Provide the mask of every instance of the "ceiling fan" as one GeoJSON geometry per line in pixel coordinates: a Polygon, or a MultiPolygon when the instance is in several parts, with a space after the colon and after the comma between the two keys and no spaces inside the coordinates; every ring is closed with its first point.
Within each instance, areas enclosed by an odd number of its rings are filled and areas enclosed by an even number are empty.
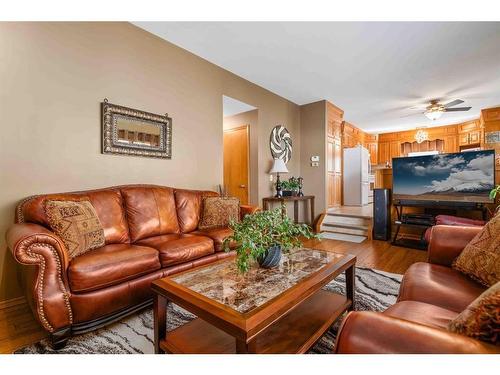
{"type": "MultiPolygon", "coordinates": [[[[446,104],[442,104],[437,100],[430,100],[430,104],[425,107],[425,111],[421,113],[423,113],[428,119],[432,120],[436,120],[441,117],[444,112],[450,112],[467,111],[471,109],[471,107],[456,107],[455,106],[465,102],[459,99],[456,99],[446,104]],[[454,107],[456,108],[450,108],[454,107]]],[[[419,107],[413,107],[410,109],[415,109],[419,107]]]]}

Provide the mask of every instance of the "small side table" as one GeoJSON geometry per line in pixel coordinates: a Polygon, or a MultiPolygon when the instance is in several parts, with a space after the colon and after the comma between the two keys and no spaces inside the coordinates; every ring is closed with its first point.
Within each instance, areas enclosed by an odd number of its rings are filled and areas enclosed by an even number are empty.
{"type": "MultiPolygon", "coordinates": [[[[294,203],[294,222],[298,224],[298,205],[299,201],[305,202],[309,201],[310,211],[310,226],[313,226],[314,222],[315,215],[314,210],[315,196],[310,195],[306,196],[298,196],[274,197],[269,197],[263,198],[263,209],[268,211],[271,207],[271,204],[275,202],[281,202],[279,203],[284,204],[291,201],[294,203]]],[[[286,210],[285,208],[284,214],[286,214],[286,210]]]]}

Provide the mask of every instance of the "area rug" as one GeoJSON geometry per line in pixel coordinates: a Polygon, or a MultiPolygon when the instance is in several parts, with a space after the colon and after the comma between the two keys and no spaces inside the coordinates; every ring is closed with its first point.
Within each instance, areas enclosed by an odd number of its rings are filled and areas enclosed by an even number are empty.
{"type": "MultiPolygon", "coordinates": [[[[118,322],[93,332],[71,338],[63,349],[58,351],[52,350],[47,340],[43,340],[35,344],[23,348],[15,352],[21,354],[65,353],[70,354],[130,354],[153,353],[153,326],[152,309],[148,309],[123,319],[118,322]]],[[[356,268],[356,294],[355,309],[363,311],[382,311],[396,302],[402,275],[384,272],[366,268],[356,268]]],[[[169,331],[195,318],[194,315],[175,305],[170,304],[167,313],[169,331]]],[[[333,349],[336,333],[341,320],[338,320],[310,351],[310,353],[331,353],[333,349]]],[[[345,277],[343,273],[324,288],[345,295],[345,277]]]]}

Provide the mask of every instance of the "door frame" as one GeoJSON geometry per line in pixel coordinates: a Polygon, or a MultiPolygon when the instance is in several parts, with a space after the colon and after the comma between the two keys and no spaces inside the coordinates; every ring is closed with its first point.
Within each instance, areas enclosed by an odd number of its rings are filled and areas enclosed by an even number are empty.
{"type": "MultiPolygon", "coordinates": [[[[223,136],[225,132],[226,133],[243,130],[246,130],[247,156],[247,204],[250,204],[251,188],[251,179],[250,174],[251,176],[250,153],[250,124],[246,124],[244,125],[238,126],[231,128],[227,129],[223,129],[223,136]]],[[[223,165],[224,163],[224,145],[223,147],[223,165]]],[[[224,178],[224,170],[223,171],[223,180],[224,178]]],[[[224,165],[223,168],[224,169],[224,165]]]]}

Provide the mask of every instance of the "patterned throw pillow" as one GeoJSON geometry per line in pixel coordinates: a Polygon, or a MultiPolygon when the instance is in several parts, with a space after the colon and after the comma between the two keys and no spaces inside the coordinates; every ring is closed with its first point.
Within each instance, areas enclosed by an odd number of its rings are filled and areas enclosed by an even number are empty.
{"type": "Polygon", "coordinates": [[[203,201],[203,211],[201,220],[198,227],[203,230],[218,227],[223,227],[228,225],[231,219],[234,221],[239,221],[240,204],[238,198],[224,197],[206,197],[203,201]]]}
{"type": "Polygon", "coordinates": [[[482,231],[475,236],[472,240],[464,249],[454,262],[452,267],[486,286],[490,286],[500,281],[500,215],[495,215],[484,227],[482,231]]]}
{"type": "Polygon", "coordinates": [[[475,300],[459,315],[455,319],[449,323],[448,328],[449,331],[469,336],[477,339],[495,344],[500,346],[500,281],[484,292],[475,300]]]}
{"type": "Polygon", "coordinates": [[[90,201],[68,201],[46,200],[44,207],[45,211],[50,227],[63,241],[68,251],[70,260],[71,259],[92,249],[104,246],[105,240],[103,228],[98,218],[95,210],[90,201]]]}

